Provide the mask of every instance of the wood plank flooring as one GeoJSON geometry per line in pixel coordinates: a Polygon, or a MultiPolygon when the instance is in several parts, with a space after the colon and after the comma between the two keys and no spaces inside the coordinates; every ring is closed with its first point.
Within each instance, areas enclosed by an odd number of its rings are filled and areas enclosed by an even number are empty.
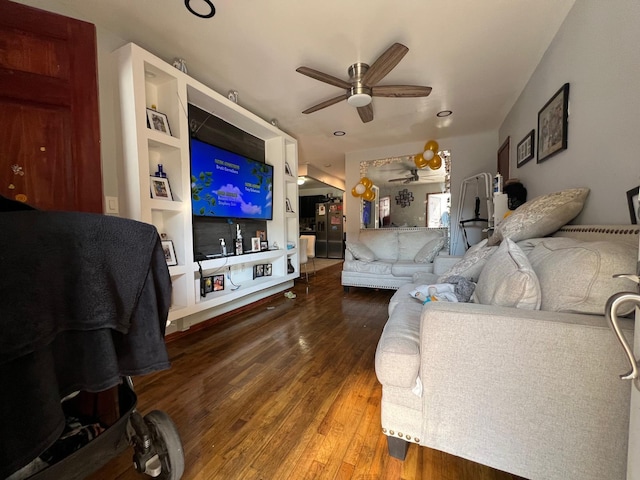
{"type": "MultiPolygon", "coordinates": [[[[346,295],[340,285],[341,264],[321,270],[310,277],[310,285],[299,279],[293,289],[298,298],[290,299],[280,295],[249,310],[232,315],[209,327],[168,342],[172,369],[135,379],[139,410],[143,415],[156,408],[170,414],[180,432],[185,452],[185,480],[225,479],[300,480],[306,479],[353,480],[396,479],[405,480],[513,480],[517,477],[427,448],[411,445],[406,460],[402,462],[389,456],[380,425],[380,405],[381,389],[374,372],[374,355],[378,339],[387,318],[387,303],[393,292],[356,288],[346,295]]],[[[93,475],[91,479],[140,479],[132,465],[130,448],[93,475]]]]}

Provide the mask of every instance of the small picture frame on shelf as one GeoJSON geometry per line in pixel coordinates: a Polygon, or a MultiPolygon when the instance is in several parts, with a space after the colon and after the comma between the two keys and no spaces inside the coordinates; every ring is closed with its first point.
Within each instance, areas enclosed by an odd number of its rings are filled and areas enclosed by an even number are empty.
{"type": "Polygon", "coordinates": [[[256,278],[263,277],[264,275],[264,264],[255,264],[253,268],[253,276],[254,280],[256,278]]]}
{"type": "Polygon", "coordinates": [[[201,282],[202,282],[201,287],[201,294],[202,296],[206,296],[206,294],[212,292],[214,288],[213,285],[213,277],[211,276],[204,276],[206,277],[202,277],[201,282]]]}
{"type": "Polygon", "coordinates": [[[151,198],[156,199],[167,200],[172,201],[173,199],[172,194],[169,183],[168,178],[162,177],[150,176],[151,198]]]}
{"type": "Polygon", "coordinates": [[[270,263],[268,264],[264,264],[264,276],[271,276],[272,274],[272,264],[270,263]]]}
{"type": "Polygon", "coordinates": [[[168,119],[166,114],[159,112],[151,108],[146,108],[147,116],[147,124],[149,128],[153,130],[162,132],[168,135],[171,135],[168,119]]]}
{"type": "Polygon", "coordinates": [[[265,251],[269,249],[267,241],[260,241],[260,249],[261,251],[265,251]]]}
{"type": "Polygon", "coordinates": [[[224,274],[220,274],[218,275],[214,275],[213,278],[213,291],[223,291],[224,289],[224,274]]]}
{"type": "Polygon", "coordinates": [[[285,203],[286,208],[286,212],[290,213],[294,213],[291,202],[290,202],[289,198],[286,198],[285,203]]]}
{"type": "Polygon", "coordinates": [[[259,237],[261,242],[267,240],[266,235],[266,231],[262,230],[257,230],[256,233],[256,237],[259,237]]]}
{"type": "Polygon", "coordinates": [[[161,244],[168,267],[169,266],[174,266],[178,264],[175,250],[174,245],[172,240],[161,240],[161,244]]]}
{"type": "Polygon", "coordinates": [[[289,162],[285,162],[284,169],[285,167],[285,174],[289,176],[293,176],[292,171],[288,163],[289,162]]]}
{"type": "Polygon", "coordinates": [[[261,241],[259,237],[252,237],[251,242],[251,251],[254,252],[259,252],[261,249],[260,243],[261,241]]]}

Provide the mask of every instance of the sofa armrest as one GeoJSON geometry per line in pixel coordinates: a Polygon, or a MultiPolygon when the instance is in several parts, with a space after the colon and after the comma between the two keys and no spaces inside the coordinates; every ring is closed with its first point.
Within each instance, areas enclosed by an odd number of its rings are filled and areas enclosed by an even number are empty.
{"type": "MultiPolygon", "coordinates": [[[[626,456],[630,390],[629,384],[619,380],[618,375],[626,371],[624,358],[604,318],[600,316],[524,310],[483,305],[437,302],[424,306],[421,317],[420,348],[421,355],[420,376],[423,386],[424,437],[421,444],[528,478],[564,478],[563,473],[571,472],[570,479],[624,478],[626,456]]],[[[624,318],[623,332],[629,339],[633,338],[633,322],[624,318]]]]}
{"type": "Polygon", "coordinates": [[[434,267],[433,273],[439,275],[443,274],[463,258],[461,256],[441,255],[437,255],[434,259],[433,263],[434,267]]]}

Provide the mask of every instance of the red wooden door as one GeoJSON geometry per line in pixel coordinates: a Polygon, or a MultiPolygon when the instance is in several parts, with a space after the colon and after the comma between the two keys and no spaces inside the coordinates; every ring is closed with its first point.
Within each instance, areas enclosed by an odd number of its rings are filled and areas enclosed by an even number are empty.
{"type": "Polygon", "coordinates": [[[26,202],[35,207],[46,210],[70,210],[102,213],[102,189],[100,156],[95,27],[91,24],[4,0],[0,0],[0,194],[8,198],[26,202]]]}

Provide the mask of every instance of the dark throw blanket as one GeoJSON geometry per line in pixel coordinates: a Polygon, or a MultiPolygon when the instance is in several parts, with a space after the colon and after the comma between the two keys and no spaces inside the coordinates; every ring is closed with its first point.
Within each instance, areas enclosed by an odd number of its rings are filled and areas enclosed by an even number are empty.
{"type": "Polygon", "coordinates": [[[118,384],[125,375],[140,375],[170,367],[164,341],[164,335],[171,297],[171,281],[157,231],[153,226],[132,220],[87,213],[23,211],[0,213],[0,264],[2,268],[0,279],[0,329],[0,478],[4,478],[38,456],[58,438],[66,422],[60,403],[61,398],[76,390],[101,391],[118,384]]]}

